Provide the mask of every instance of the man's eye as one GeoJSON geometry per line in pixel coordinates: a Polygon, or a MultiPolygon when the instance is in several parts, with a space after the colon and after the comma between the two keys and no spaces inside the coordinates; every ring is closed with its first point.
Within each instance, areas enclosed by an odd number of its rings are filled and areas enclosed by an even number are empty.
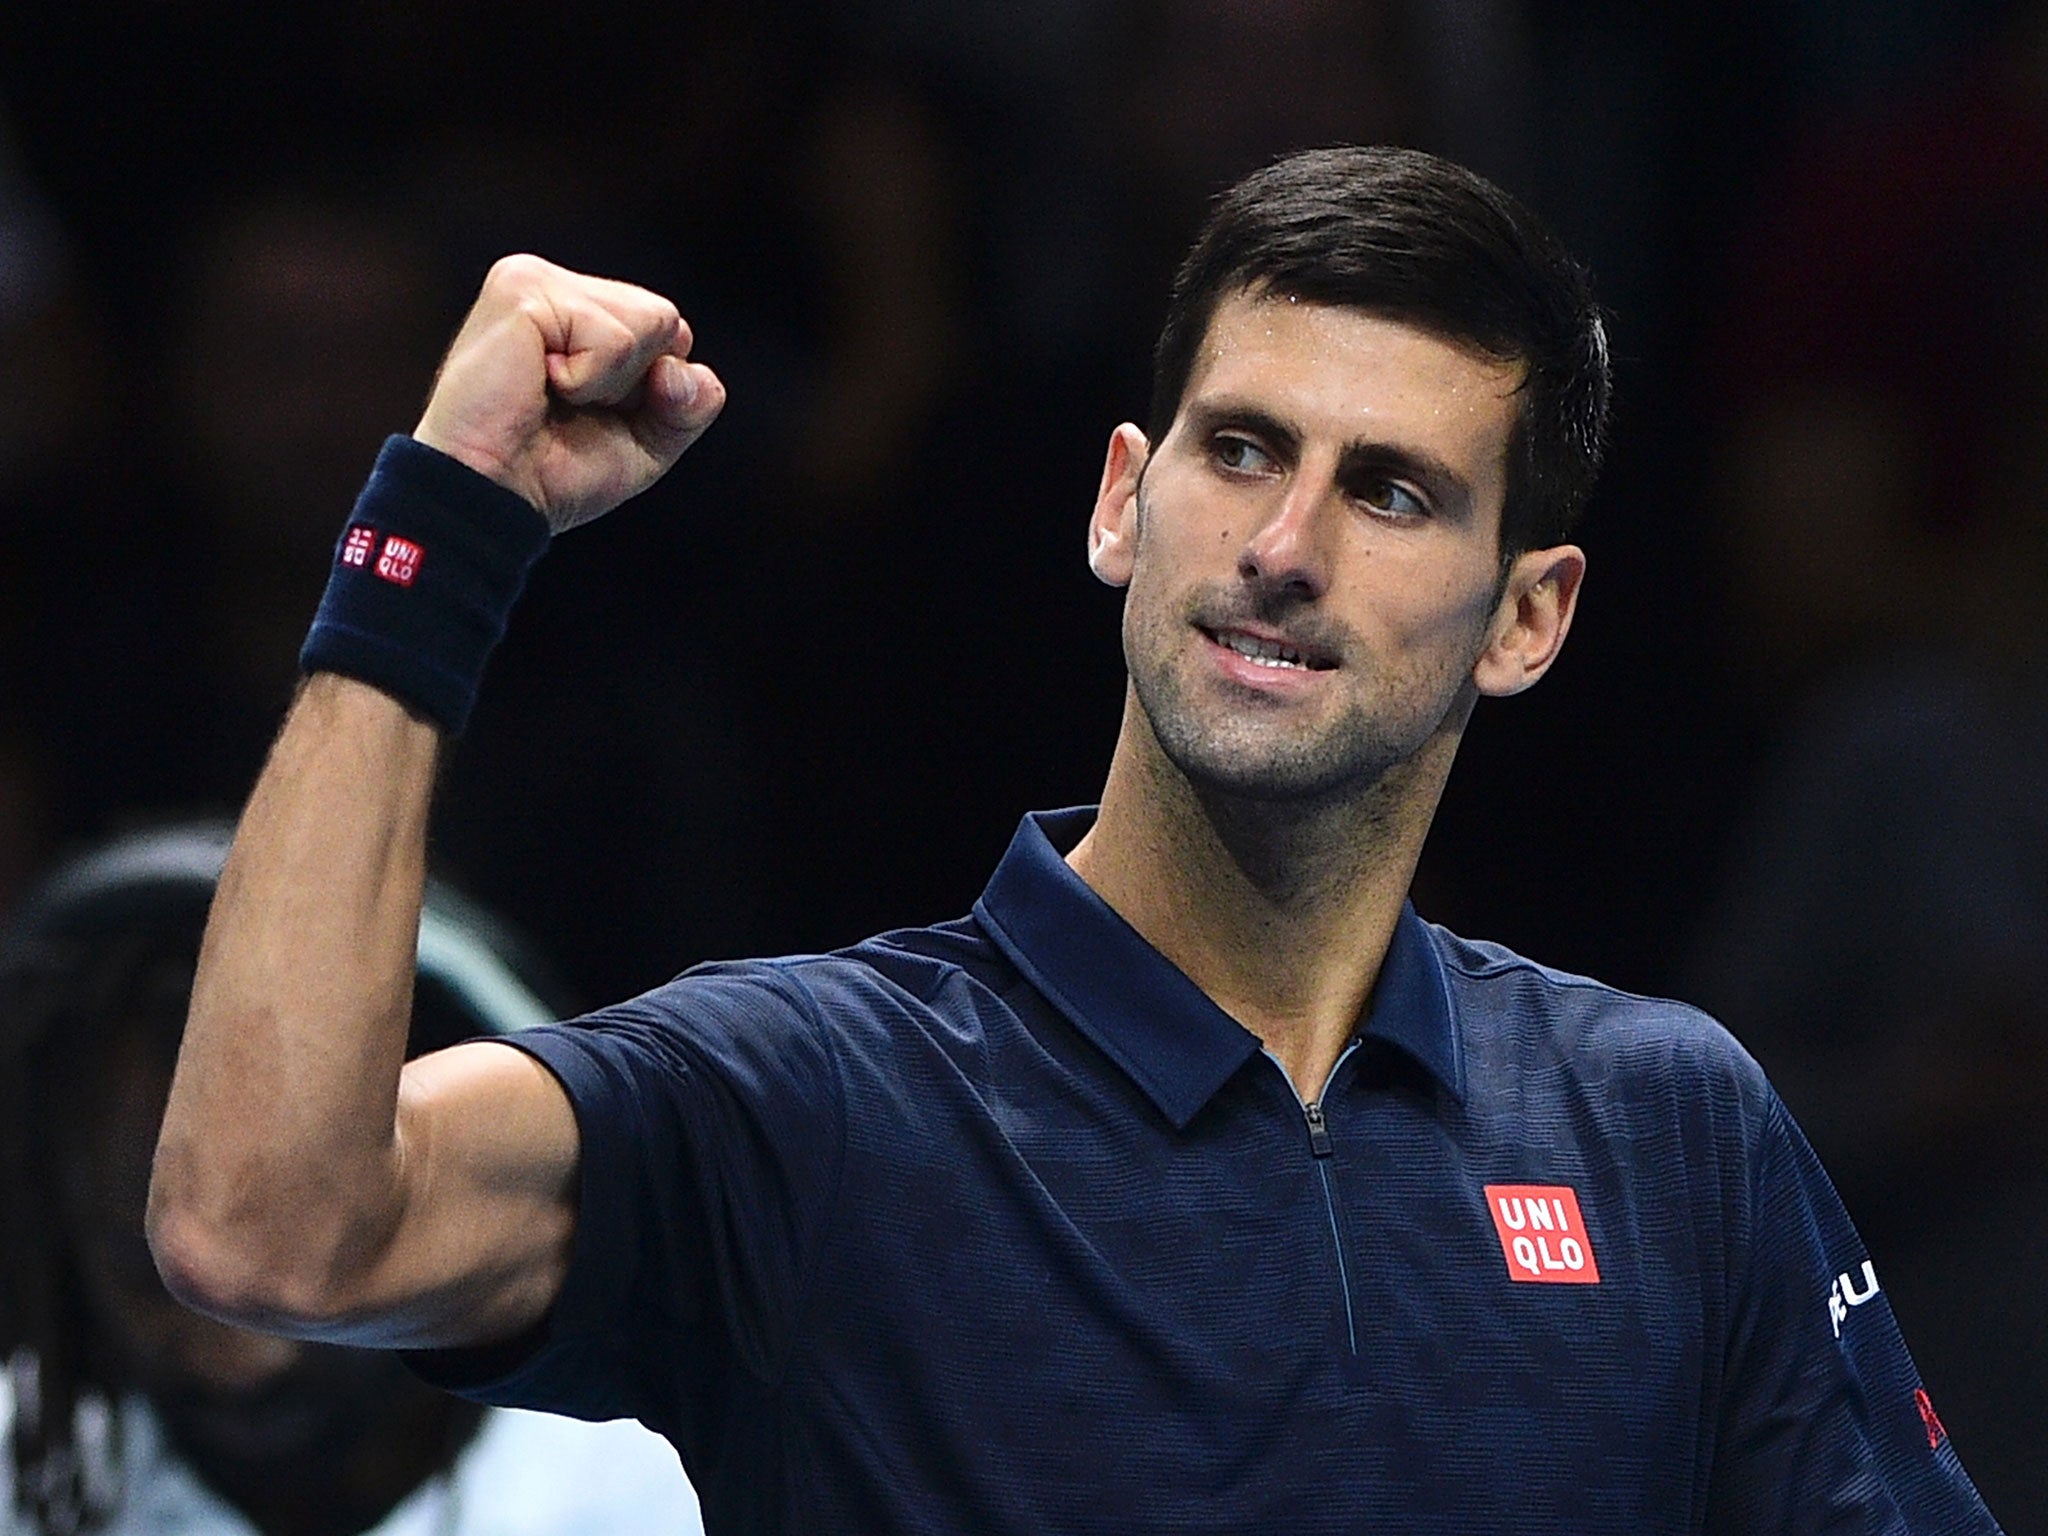
{"type": "Polygon", "coordinates": [[[1241,472],[1257,472],[1270,465],[1271,461],[1268,455],[1254,443],[1246,438],[1234,436],[1220,436],[1213,441],[1212,451],[1216,462],[1226,469],[1241,472]]]}
{"type": "Polygon", "coordinates": [[[1358,492],[1360,500],[1377,511],[1399,518],[1421,517],[1428,515],[1429,507],[1419,496],[1398,482],[1382,478],[1375,478],[1362,485],[1358,492]]]}

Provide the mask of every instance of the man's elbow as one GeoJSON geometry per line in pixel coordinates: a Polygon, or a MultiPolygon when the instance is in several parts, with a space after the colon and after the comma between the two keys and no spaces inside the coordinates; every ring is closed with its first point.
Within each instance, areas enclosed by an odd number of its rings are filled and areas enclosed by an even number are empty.
{"type": "Polygon", "coordinates": [[[332,1332],[345,1311],[341,1288],[335,1284],[331,1266],[307,1262],[323,1248],[305,1232],[294,1239],[245,1220],[208,1211],[196,1200],[184,1196],[160,1173],[152,1180],[145,1231],[160,1278],[169,1294],[186,1306],[221,1321],[273,1333],[316,1339],[332,1332]]]}
{"type": "Polygon", "coordinates": [[[255,1267],[238,1260],[233,1244],[222,1242],[218,1233],[193,1213],[158,1199],[153,1188],[145,1232],[162,1284],[176,1300],[195,1310],[228,1322],[245,1323],[261,1306],[255,1284],[255,1267]]]}

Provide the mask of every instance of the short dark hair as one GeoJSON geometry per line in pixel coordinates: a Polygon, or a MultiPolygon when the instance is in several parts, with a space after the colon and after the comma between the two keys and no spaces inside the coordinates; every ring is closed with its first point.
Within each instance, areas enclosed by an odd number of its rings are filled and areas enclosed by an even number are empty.
{"type": "Polygon", "coordinates": [[[1174,278],[1166,320],[1155,350],[1150,425],[1155,443],[1170,429],[1215,311],[1228,297],[1251,289],[1364,311],[1407,324],[1497,360],[1524,364],[1521,410],[1510,441],[1501,535],[1502,559],[1566,538],[1584,508],[1604,451],[1611,385],[1605,326],[1585,271],[1531,212],[1502,190],[1465,168],[1418,150],[1381,146],[1351,146],[1300,151],[1254,172],[1222,194],[1174,278]]]}

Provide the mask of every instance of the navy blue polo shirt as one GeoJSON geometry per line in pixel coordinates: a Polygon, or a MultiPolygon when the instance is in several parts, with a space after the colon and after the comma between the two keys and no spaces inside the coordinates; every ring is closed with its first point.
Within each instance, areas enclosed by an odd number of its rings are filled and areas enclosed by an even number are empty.
{"type": "Polygon", "coordinates": [[[1903,1347],[1877,1274],[1809,1149],[1751,1059],[1701,1013],[1612,991],[1402,915],[1363,1027],[1314,1103],[1305,1105],[1274,1058],[1076,878],[1061,857],[1089,824],[1087,811],[1027,817],[969,919],[880,937],[833,955],[704,966],[635,1001],[517,1039],[561,1078],[582,1129],[581,1208],[567,1283],[542,1327],[512,1347],[426,1356],[426,1374],[488,1402],[643,1421],[677,1446],[713,1532],[1249,1532],[1530,1532],[1993,1531],[1903,1347]]]}

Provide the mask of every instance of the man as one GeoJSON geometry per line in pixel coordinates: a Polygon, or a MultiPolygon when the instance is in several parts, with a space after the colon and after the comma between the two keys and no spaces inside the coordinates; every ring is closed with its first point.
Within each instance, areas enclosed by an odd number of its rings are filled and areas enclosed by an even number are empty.
{"type": "MultiPolygon", "coordinates": [[[[20,916],[0,934],[0,1359],[0,1534],[62,1536],[84,1531],[155,1536],[378,1536],[671,1533],[694,1528],[693,1497],[667,1446],[630,1423],[597,1425],[461,1403],[418,1382],[389,1354],[302,1343],[247,1331],[189,1312],[164,1293],[143,1240],[143,1211],[153,1147],[182,1028],[208,901],[229,841],[224,825],[186,822],[118,838],[63,863],[36,886],[20,916]]],[[[410,1046],[424,1050],[557,1017],[529,987],[517,948],[449,890],[434,888],[421,918],[420,975],[410,1046]]]]}
{"type": "Polygon", "coordinates": [[[642,1419],[676,1442],[714,1530],[1529,1530],[1994,1529],[1940,1430],[1853,1231],[1769,1087],[1726,1034],[1687,1008],[1626,997],[1429,927],[1404,902],[1422,839],[1474,701],[1536,682],[1565,640],[1585,563],[1564,532],[1592,480],[1606,411],[1606,344],[1579,271],[1523,210],[1469,173],[1410,151],[1332,149],[1285,159],[1225,195],[1181,271],[1158,354],[1153,436],[1117,427],[1088,533],[1095,574],[1126,589],[1127,707],[1099,810],[1027,818],[971,917],[826,956],[708,967],[572,1027],[399,1064],[399,1033],[433,771],[544,532],[594,517],[665,471],[724,403],[673,308],[645,293],[515,258],[493,269],[411,440],[390,443],[347,531],[304,660],[310,675],[249,806],[218,899],[152,1189],[152,1242],[172,1288],[204,1309],[294,1334],[428,1348],[421,1369],[482,1399],[642,1419]]]}

